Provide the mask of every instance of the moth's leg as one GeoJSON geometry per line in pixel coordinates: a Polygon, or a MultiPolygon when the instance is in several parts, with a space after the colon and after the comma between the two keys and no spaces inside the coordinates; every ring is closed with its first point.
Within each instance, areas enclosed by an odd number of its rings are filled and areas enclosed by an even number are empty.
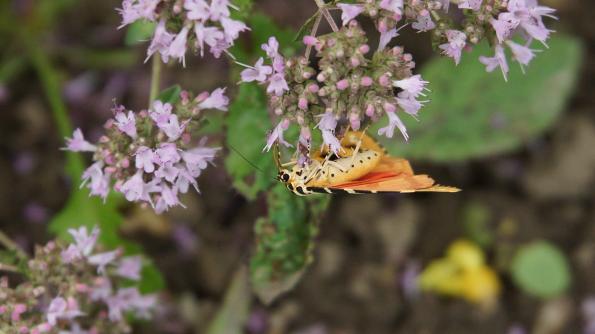
{"type": "Polygon", "coordinates": [[[281,164],[281,167],[286,167],[290,166],[295,165],[297,164],[297,160],[293,160],[295,161],[291,161],[286,163],[281,164]]]}
{"type": "Polygon", "coordinates": [[[358,141],[355,148],[354,152],[352,156],[351,164],[353,164],[355,160],[355,158],[361,148],[363,136],[364,136],[366,131],[367,131],[368,127],[366,127],[362,132],[358,141]]]}

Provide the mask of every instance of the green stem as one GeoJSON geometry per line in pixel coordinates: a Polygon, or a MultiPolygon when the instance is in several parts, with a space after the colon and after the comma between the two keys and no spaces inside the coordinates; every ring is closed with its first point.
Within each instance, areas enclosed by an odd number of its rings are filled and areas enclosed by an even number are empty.
{"type": "Polygon", "coordinates": [[[22,259],[28,259],[28,255],[11,239],[2,231],[0,229],[0,244],[4,246],[5,248],[14,252],[15,252],[18,257],[22,259]]]}
{"type": "Polygon", "coordinates": [[[329,24],[330,25],[333,32],[337,32],[339,29],[331,15],[328,10],[326,5],[323,0],[314,0],[329,24]]]}
{"type": "Polygon", "coordinates": [[[153,56],[152,63],[151,84],[150,88],[149,107],[150,108],[154,100],[156,100],[158,96],[160,89],[161,71],[162,65],[161,56],[156,52],[153,56]]]}
{"type": "MultiPolygon", "coordinates": [[[[62,137],[71,137],[73,129],[66,107],[61,95],[61,85],[58,72],[53,67],[50,60],[41,45],[38,39],[33,36],[30,32],[25,31],[22,33],[23,41],[27,49],[27,52],[32,64],[36,71],[50,105],[55,123],[58,129],[59,133],[62,137]]],[[[84,162],[82,158],[79,154],[72,152],[66,152],[67,161],[66,166],[66,172],[76,184],[84,171],[84,162]]],[[[72,186],[78,188],[77,184],[72,186]]]]}

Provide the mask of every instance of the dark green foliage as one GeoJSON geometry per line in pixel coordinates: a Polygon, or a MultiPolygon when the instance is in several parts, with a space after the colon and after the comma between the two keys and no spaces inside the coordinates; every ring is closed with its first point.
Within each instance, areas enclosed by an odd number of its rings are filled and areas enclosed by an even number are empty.
{"type": "Polygon", "coordinates": [[[259,297],[265,302],[270,302],[280,294],[290,289],[297,283],[303,272],[313,260],[312,253],[314,246],[314,240],[317,235],[321,216],[326,209],[330,198],[326,196],[314,196],[310,198],[299,197],[288,191],[283,185],[279,184],[270,191],[267,197],[269,210],[268,217],[259,219],[255,227],[256,240],[257,246],[251,261],[251,272],[253,288],[259,297]]]}
{"type": "MultiPolygon", "coordinates": [[[[548,42],[550,48],[539,53],[523,75],[516,62],[511,61],[508,82],[504,81],[500,72],[488,73],[478,59],[480,55],[492,55],[493,51],[486,45],[477,46],[473,52],[464,54],[462,63],[456,67],[451,59],[437,58],[422,69],[422,77],[430,83],[427,99],[431,101],[421,110],[418,123],[402,113],[401,116],[408,127],[411,138],[407,144],[397,133],[393,139],[381,139],[391,153],[409,158],[439,161],[457,161],[478,158],[517,149],[548,129],[554,124],[569,98],[577,79],[582,53],[582,47],[578,40],[564,35],[557,34],[548,42]]],[[[380,121],[371,131],[375,134],[387,121],[380,121]]],[[[544,48],[535,43],[534,48],[544,48]]]]}

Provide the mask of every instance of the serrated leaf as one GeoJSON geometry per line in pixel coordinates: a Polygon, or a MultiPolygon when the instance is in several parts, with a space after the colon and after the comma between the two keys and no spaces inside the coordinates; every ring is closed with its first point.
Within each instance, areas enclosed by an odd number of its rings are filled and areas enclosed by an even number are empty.
{"type": "Polygon", "coordinates": [[[147,41],[151,38],[156,27],[156,23],[148,21],[142,20],[138,20],[129,25],[125,37],[125,45],[130,46],[142,43],[147,41]]]}
{"type": "Polygon", "coordinates": [[[268,193],[268,201],[269,213],[268,217],[259,219],[255,227],[255,232],[257,241],[255,253],[251,260],[251,280],[254,291],[264,303],[270,303],[281,294],[293,288],[299,281],[304,272],[313,260],[314,240],[318,233],[318,227],[321,216],[328,206],[330,198],[326,196],[313,196],[307,199],[296,196],[285,188],[282,184],[279,184],[268,193]]]}
{"type": "Polygon", "coordinates": [[[162,101],[160,102],[174,104],[180,99],[180,94],[182,90],[181,86],[179,85],[174,85],[170,87],[160,92],[161,93],[157,96],[157,100],[162,101]]]}
{"type": "MultiPolygon", "coordinates": [[[[504,81],[500,72],[488,73],[478,59],[479,55],[490,55],[494,52],[485,45],[477,46],[473,52],[463,55],[463,61],[456,67],[450,59],[442,58],[431,61],[422,71],[423,78],[429,82],[428,105],[421,110],[418,122],[402,116],[408,128],[411,138],[407,144],[401,138],[381,139],[391,153],[409,158],[439,161],[458,161],[482,157],[517,149],[555,124],[559,114],[563,111],[577,81],[582,52],[582,45],[577,39],[557,33],[549,42],[549,48],[540,53],[526,70],[526,75],[522,74],[517,63],[510,61],[511,69],[508,82],[504,81]]],[[[375,134],[379,127],[385,126],[386,119],[377,123],[371,130],[375,134]]]]}
{"type": "Polygon", "coordinates": [[[538,297],[547,298],[554,297],[562,293],[568,288],[571,279],[569,267],[566,257],[556,246],[544,241],[538,241],[523,247],[518,251],[513,260],[511,270],[512,276],[514,281],[521,289],[527,293],[538,297]]]}
{"type": "Polygon", "coordinates": [[[259,192],[269,188],[274,181],[276,170],[270,153],[262,152],[268,132],[271,128],[265,95],[261,88],[254,84],[242,84],[237,97],[230,107],[225,123],[228,129],[228,133],[225,145],[230,148],[229,153],[225,160],[225,168],[233,180],[234,187],[247,198],[253,200],[259,192]],[[252,164],[258,167],[259,171],[254,168],[252,164]]]}

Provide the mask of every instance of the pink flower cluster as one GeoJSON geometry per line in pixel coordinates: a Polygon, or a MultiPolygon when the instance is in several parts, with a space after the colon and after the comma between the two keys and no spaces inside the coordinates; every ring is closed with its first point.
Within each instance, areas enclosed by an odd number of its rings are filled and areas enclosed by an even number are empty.
{"type": "Polygon", "coordinates": [[[98,144],[94,145],[86,141],[78,128],[74,133],[73,138],[67,139],[67,150],[78,152],[94,152],[94,162],[83,174],[83,184],[89,188],[91,195],[107,198],[113,181],[115,190],[121,192],[130,201],[150,204],[159,214],[175,206],[182,205],[178,197],[180,193],[187,193],[191,185],[198,193],[198,185],[196,180],[214,159],[219,148],[205,147],[206,137],[193,144],[193,131],[199,129],[204,110],[217,110],[226,111],[229,102],[224,89],[217,89],[211,93],[202,93],[194,98],[187,92],[181,92],[180,101],[176,105],[155,101],[151,109],[139,112],[127,111],[122,105],[113,108],[114,118],[107,121],[105,126],[107,133],[101,137],[98,144]]]}
{"type": "Polygon", "coordinates": [[[185,56],[188,49],[199,52],[202,57],[206,48],[217,58],[230,47],[243,31],[249,30],[247,26],[242,22],[231,18],[231,9],[237,9],[227,0],[123,0],[122,8],[118,9],[122,17],[121,28],[138,20],[144,20],[157,23],[152,40],[147,52],[147,59],[157,52],[161,55],[163,61],[167,63],[170,58],[178,60],[185,65],[185,56]]]}
{"type": "Polygon", "coordinates": [[[342,11],[343,26],[363,13],[376,20],[377,29],[380,33],[381,49],[398,34],[397,24],[404,18],[411,23],[412,28],[420,32],[433,31],[432,37],[443,54],[453,59],[457,65],[460,62],[463,50],[469,50],[473,45],[478,43],[486,36],[490,36],[490,28],[497,38],[494,57],[480,57],[480,61],[485,65],[488,73],[499,67],[506,81],[509,69],[504,48],[508,46],[512,54],[512,58],[520,64],[522,71],[535,56],[535,51],[528,47],[534,39],[545,45],[551,31],[543,24],[543,16],[553,18],[553,8],[538,5],[536,0],[498,0],[494,1],[480,0],[457,0],[457,8],[463,12],[465,25],[463,29],[455,28],[448,18],[449,0],[432,1],[412,0],[358,0],[356,4],[337,4],[342,11]],[[519,44],[510,40],[518,31],[525,40],[525,44],[519,44]]]}
{"type": "Polygon", "coordinates": [[[119,250],[98,253],[94,253],[95,245],[100,232],[96,227],[90,232],[84,227],[68,230],[75,242],[65,247],[53,241],[42,247],[38,247],[34,258],[29,261],[27,276],[30,280],[13,288],[10,287],[6,278],[0,279],[0,332],[5,333],[33,334],[48,333],[128,333],[130,328],[124,315],[129,313],[141,318],[148,318],[156,306],[156,295],[141,295],[135,286],[115,288],[126,280],[139,282],[142,263],[140,256],[122,257],[119,250]]]}
{"type": "Polygon", "coordinates": [[[387,48],[388,42],[399,33],[395,30],[383,35],[376,53],[370,58],[366,57],[370,50],[366,35],[357,22],[352,20],[359,12],[359,5],[343,5],[345,25],[338,31],[324,36],[305,36],[303,40],[305,45],[314,49],[318,60],[316,66],[310,64],[310,60],[303,57],[284,59],[278,52],[278,43],[273,37],[262,48],[266,51],[270,65],[261,57],[255,65],[244,70],[241,74],[242,82],[256,82],[267,85],[270,105],[280,120],[267,139],[265,150],[269,150],[276,142],[289,147],[293,146],[284,139],[284,132],[295,122],[301,127],[300,136],[296,145],[300,163],[307,163],[312,139],[311,129],[314,128],[321,132],[322,144],[337,154],[341,147],[339,138],[349,124],[351,129],[357,130],[367,123],[379,121],[384,114],[388,116],[389,124],[378,131],[380,135],[392,137],[396,128],[408,139],[407,131],[397,112],[401,112],[416,117],[418,112],[426,101],[422,99],[427,82],[422,79],[420,75],[413,75],[411,71],[415,66],[410,55],[405,53],[401,47],[387,48]]]}

